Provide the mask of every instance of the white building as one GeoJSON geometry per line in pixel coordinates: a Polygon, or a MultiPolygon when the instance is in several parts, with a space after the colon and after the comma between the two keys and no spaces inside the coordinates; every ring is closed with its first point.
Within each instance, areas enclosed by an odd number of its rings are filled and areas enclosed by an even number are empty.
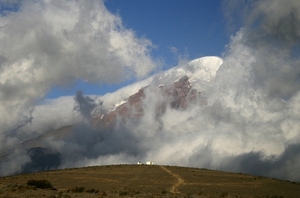
{"type": "Polygon", "coordinates": [[[147,160],[146,165],[154,165],[153,161],[148,161],[147,160]]]}
{"type": "Polygon", "coordinates": [[[141,162],[137,162],[138,165],[142,165],[142,163],[141,162]]]}

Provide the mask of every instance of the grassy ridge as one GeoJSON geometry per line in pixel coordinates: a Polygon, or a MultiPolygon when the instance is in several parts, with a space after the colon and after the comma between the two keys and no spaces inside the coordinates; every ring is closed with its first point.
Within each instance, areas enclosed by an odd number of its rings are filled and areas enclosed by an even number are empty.
{"type": "Polygon", "coordinates": [[[53,171],[20,175],[0,178],[0,197],[29,197],[33,196],[40,197],[63,197],[150,197],[247,197],[262,197],[266,198],[293,197],[300,197],[300,183],[286,181],[263,177],[242,174],[208,170],[204,169],[169,166],[163,166],[169,171],[165,171],[161,166],[131,165],[112,165],[108,166],[103,166],[91,167],[68,169],[53,171]],[[50,190],[34,189],[26,185],[29,180],[45,180],[49,181],[55,190],[50,190]],[[175,194],[170,192],[171,188],[176,188],[175,194]],[[80,192],[75,190],[84,189],[80,192]],[[179,177],[181,182],[177,183],[179,177]]]}

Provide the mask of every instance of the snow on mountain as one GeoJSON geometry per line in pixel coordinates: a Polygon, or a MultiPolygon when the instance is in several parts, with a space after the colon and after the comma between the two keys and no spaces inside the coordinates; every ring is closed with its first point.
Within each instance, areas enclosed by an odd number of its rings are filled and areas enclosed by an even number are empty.
{"type": "MultiPolygon", "coordinates": [[[[145,79],[126,86],[112,93],[108,93],[102,96],[90,95],[91,98],[98,101],[103,101],[103,108],[108,111],[112,110],[118,106],[124,103],[129,96],[134,94],[138,92],[138,90],[149,85],[152,81],[160,81],[156,83],[158,86],[165,83],[171,79],[171,83],[175,79],[177,80],[186,75],[189,77],[189,81],[193,84],[193,87],[199,90],[203,90],[205,86],[215,78],[216,72],[219,68],[223,62],[221,58],[214,56],[210,56],[208,57],[204,57],[193,60],[182,65],[177,66],[165,71],[163,71],[158,74],[145,79]]],[[[38,114],[42,111],[48,111],[50,116],[56,112],[68,112],[73,112],[74,104],[74,96],[65,96],[55,99],[47,99],[43,102],[36,106],[35,110],[33,113],[33,117],[38,114]]]]}
{"type": "Polygon", "coordinates": [[[190,77],[192,82],[195,81],[199,80],[203,81],[210,82],[215,78],[216,74],[216,73],[220,67],[222,65],[223,61],[221,58],[214,56],[209,56],[211,57],[206,57],[200,58],[190,61],[187,67],[190,68],[192,68],[191,77],[190,77]]]}
{"type": "Polygon", "coordinates": [[[177,80],[184,76],[187,76],[195,89],[202,91],[206,89],[209,84],[214,78],[217,71],[223,62],[221,58],[214,56],[207,56],[209,57],[204,57],[192,60],[192,61],[184,63],[165,71],[159,73],[146,79],[132,84],[124,87],[112,93],[106,94],[100,97],[104,102],[104,107],[109,109],[115,106],[115,104],[121,103],[132,94],[137,93],[139,89],[148,85],[151,83],[155,84],[157,87],[164,84],[174,82],[174,80],[177,80]]]}
{"type": "MultiPolygon", "coordinates": [[[[213,56],[199,58],[188,62],[181,63],[177,66],[145,79],[126,86],[112,93],[108,93],[102,96],[92,95],[87,96],[91,99],[94,100],[97,105],[103,102],[102,105],[96,106],[92,114],[95,115],[100,115],[104,112],[112,111],[127,101],[128,97],[138,92],[142,88],[152,84],[157,87],[167,84],[173,84],[175,80],[178,80],[184,76],[187,76],[193,88],[201,92],[206,90],[215,76],[217,71],[223,62],[221,58],[213,56]]],[[[33,118],[30,125],[24,126],[22,130],[31,131],[33,137],[46,131],[50,131],[74,123],[79,123],[81,119],[79,113],[74,110],[75,103],[74,96],[65,96],[54,99],[47,99],[36,105],[32,114],[33,118]]]]}

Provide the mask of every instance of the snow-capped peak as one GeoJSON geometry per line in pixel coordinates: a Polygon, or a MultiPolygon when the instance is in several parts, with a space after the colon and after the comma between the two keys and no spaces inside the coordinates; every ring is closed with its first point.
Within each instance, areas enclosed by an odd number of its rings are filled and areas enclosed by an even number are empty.
{"type": "Polygon", "coordinates": [[[224,61],[220,58],[215,56],[207,56],[209,57],[204,57],[196,59],[193,60],[189,62],[187,67],[188,67],[190,71],[191,69],[193,73],[190,77],[191,81],[193,81],[193,79],[200,79],[207,82],[210,82],[216,75],[217,70],[219,69],[223,62],[224,61]]]}

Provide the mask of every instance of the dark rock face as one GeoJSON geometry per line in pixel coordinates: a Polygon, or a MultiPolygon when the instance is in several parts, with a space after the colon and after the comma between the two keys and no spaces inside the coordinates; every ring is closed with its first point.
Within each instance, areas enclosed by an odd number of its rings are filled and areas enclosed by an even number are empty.
{"type": "Polygon", "coordinates": [[[92,122],[94,126],[99,127],[106,127],[108,126],[115,121],[117,116],[120,116],[123,120],[127,117],[131,116],[139,118],[143,115],[142,103],[144,98],[145,98],[145,93],[144,89],[140,89],[137,93],[129,97],[125,103],[117,107],[116,109],[105,114],[94,117],[92,122]]]}
{"type": "Polygon", "coordinates": [[[37,172],[44,171],[53,169],[57,169],[61,164],[61,154],[58,152],[53,151],[47,148],[37,147],[33,147],[35,148],[31,148],[28,150],[27,151],[31,159],[31,162],[25,165],[22,172],[20,173],[24,173],[37,172]]]}
{"type": "Polygon", "coordinates": [[[187,108],[189,104],[195,102],[199,99],[200,104],[203,105],[204,103],[204,98],[202,98],[203,93],[199,92],[195,89],[193,89],[189,80],[187,76],[184,76],[179,80],[175,82],[172,86],[168,87],[163,87],[165,86],[160,87],[167,101],[170,105],[171,108],[176,109],[183,110],[187,108]]]}
{"type": "MultiPolygon", "coordinates": [[[[162,95],[164,99],[156,104],[156,115],[159,116],[163,115],[168,105],[174,109],[183,110],[187,108],[189,104],[198,101],[200,105],[206,105],[206,101],[202,93],[192,88],[191,84],[188,77],[184,76],[173,84],[169,86],[162,85],[157,88],[157,90],[154,90],[156,93],[162,95]]],[[[110,125],[115,121],[118,115],[123,121],[130,117],[131,118],[133,117],[139,119],[144,115],[143,104],[144,100],[147,96],[147,90],[150,87],[146,87],[139,90],[136,94],[132,95],[128,98],[126,102],[116,108],[116,109],[105,114],[94,117],[92,122],[94,126],[99,127],[106,127],[110,125]]]]}

